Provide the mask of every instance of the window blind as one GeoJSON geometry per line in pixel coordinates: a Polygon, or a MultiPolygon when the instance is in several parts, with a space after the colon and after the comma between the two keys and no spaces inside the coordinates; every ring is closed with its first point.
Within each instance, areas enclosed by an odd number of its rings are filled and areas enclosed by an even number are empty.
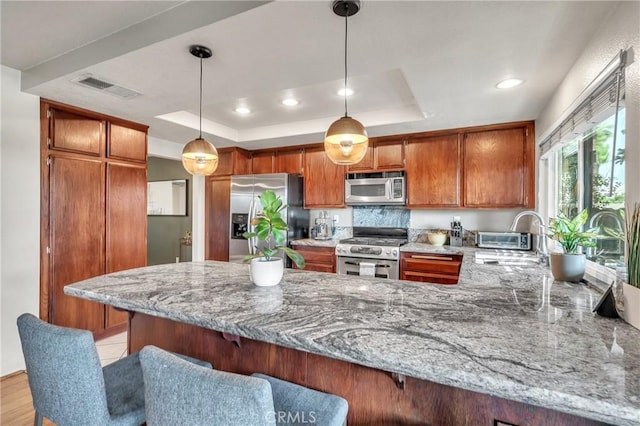
{"type": "Polygon", "coordinates": [[[586,90],[586,98],[577,105],[561,122],[540,144],[540,151],[542,155],[554,148],[570,141],[588,131],[596,124],[617,112],[616,108],[620,109],[624,107],[625,89],[624,71],[626,52],[622,51],[619,56],[615,58],[615,68],[607,74],[595,84],[586,90]]]}

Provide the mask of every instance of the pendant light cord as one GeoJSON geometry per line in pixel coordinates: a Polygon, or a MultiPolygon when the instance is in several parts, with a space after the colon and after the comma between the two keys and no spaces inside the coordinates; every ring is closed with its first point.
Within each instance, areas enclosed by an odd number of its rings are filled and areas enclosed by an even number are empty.
{"type": "Polygon", "coordinates": [[[349,13],[348,9],[349,7],[348,3],[345,3],[346,12],[345,15],[345,40],[344,47],[345,45],[344,52],[344,95],[345,113],[345,117],[348,117],[347,106],[347,66],[347,53],[348,45],[347,47],[348,33],[348,17],[349,13]]]}
{"type": "Polygon", "coordinates": [[[199,109],[199,139],[202,139],[202,95],[203,89],[202,91],[203,81],[203,59],[204,58],[200,57],[200,88],[199,109]]]}

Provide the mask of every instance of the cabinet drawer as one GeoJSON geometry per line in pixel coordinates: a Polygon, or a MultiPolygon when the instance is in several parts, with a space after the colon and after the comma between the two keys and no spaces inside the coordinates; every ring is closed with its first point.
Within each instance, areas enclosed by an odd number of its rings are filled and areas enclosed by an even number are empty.
{"type": "Polygon", "coordinates": [[[428,282],[446,284],[457,284],[458,278],[463,256],[454,254],[450,255],[445,255],[422,253],[402,253],[401,258],[401,279],[424,282],[428,282]]]}

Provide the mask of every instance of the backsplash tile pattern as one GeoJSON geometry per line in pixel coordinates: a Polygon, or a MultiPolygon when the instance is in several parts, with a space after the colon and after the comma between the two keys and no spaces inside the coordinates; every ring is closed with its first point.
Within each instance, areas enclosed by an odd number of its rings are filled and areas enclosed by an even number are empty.
{"type": "Polygon", "coordinates": [[[386,206],[376,206],[372,207],[368,206],[353,206],[353,226],[382,227],[387,227],[408,228],[410,221],[410,211],[402,207],[386,206]]]}

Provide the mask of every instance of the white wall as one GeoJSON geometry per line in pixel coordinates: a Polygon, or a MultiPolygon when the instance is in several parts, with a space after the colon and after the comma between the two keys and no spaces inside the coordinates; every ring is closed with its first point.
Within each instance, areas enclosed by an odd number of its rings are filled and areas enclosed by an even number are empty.
{"type": "Polygon", "coordinates": [[[28,312],[38,315],[39,293],[39,254],[40,198],[39,97],[20,92],[20,71],[1,66],[1,89],[0,178],[0,341],[0,377],[25,368],[15,321],[21,313],[28,312]]]}
{"type": "Polygon", "coordinates": [[[626,134],[625,138],[626,150],[626,200],[632,203],[640,200],[640,128],[640,2],[633,1],[619,3],[609,16],[604,17],[600,28],[569,72],[551,100],[536,121],[536,133],[541,139],[554,128],[558,120],[566,111],[572,103],[607,64],[622,50],[631,49],[625,74],[626,104],[626,134]]]}

